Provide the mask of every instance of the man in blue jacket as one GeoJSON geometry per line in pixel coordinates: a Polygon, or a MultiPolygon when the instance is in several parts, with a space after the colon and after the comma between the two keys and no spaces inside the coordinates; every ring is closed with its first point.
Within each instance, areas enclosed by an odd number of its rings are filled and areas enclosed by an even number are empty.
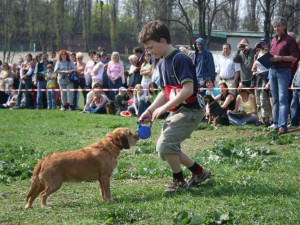
{"type": "Polygon", "coordinates": [[[209,50],[207,50],[205,46],[205,42],[203,38],[199,38],[195,41],[194,45],[195,49],[195,53],[193,59],[193,63],[195,67],[196,71],[197,80],[198,80],[199,87],[203,87],[203,82],[207,77],[211,77],[214,82],[215,80],[215,67],[214,60],[212,54],[209,50]]]}

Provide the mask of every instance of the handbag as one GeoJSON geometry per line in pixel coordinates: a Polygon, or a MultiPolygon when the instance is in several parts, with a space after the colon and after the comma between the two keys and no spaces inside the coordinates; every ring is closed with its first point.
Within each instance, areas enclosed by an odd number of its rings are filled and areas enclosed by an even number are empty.
{"type": "Polygon", "coordinates": [[[77,72],[73,72],[69,74],[69,78],[70,82],[74,82],[72,83],[78,82],[79,78],[78,73],[77,72]]]}
{"type": "MultiPolygon", "coordinates": [[[[78,73],[74,71],[75,72],[70,73],[68,77],[69,77],[69,81],[73,83],[74,83],[78,82],[79,78],[78,73]]],[[[70,64],[68,61],[68,67],[70,70],[70,64]]]]}
{"type": "Polygon", "coordinates": [[[240,119],[242,118],[246,118],[247,117],[247,113],[243,110],[242,111],[234,112],[234,111],[227,113],[230,114],[232,116],[233,116],[240,119]]]}

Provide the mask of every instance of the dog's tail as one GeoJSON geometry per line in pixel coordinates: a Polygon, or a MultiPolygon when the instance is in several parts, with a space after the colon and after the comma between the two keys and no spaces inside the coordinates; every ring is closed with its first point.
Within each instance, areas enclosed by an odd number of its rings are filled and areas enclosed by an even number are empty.
{"type": "Polygon", "coordinates": [[[39,194],[44,188],[44,184],[40,181],[39,176],[40,170],[41,172],[42,165],[44,162],[45,158],[42,158],[38,164],[35,167],[33,171],[33,175],[31,181],[31,186],[29,191],[26,197],[26,204],[25,208],[30,208],[32,204],[32,203],[39,194]]]}

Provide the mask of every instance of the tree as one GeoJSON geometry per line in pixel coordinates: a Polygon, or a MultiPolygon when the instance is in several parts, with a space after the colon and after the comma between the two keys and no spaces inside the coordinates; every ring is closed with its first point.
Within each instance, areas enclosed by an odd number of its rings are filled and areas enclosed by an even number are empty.
{"type": "Polygon", "coordinates": [[[276,8],[276,14],[286,18],[286,19],[288,23],[288,30],[293,32],[298,33],[298,29],[300,22],[300,18],[296,16],[299,15],[300,9],[300,1],[298,0],[293,0],[285,1],[287,0],[283,0],[279,2],[278,1],[278,5],[276,8]]]}
{"type": "Polygon", "coordinates": [[[145,6],[147,2],[146,0],[126,0],[124,4],[125,4],[125,14],[127,14],[129,16],[134,18],[135,20],[135,26],[133,32],[136,36],[136,40],[138,36],[137,34],[141,31],[143,22],[144,20],[143,16],[148,16],[148,12],[146,15],[145,10],[145,6]]]}
{"type": "Polygon", "coordinates": [[[116,32],[117,24],[118,12],[119,0],[110,0],[111,10],[111,42],[111,46],[113,50],[116,50],[116,46],[117,46],[116,42],[117,42],[116,32]]]}
{"type": "Polygon", "coordinates": [[[259,0],[259,1],[262,11],[264,19],[264,28],[265,38],[270,39],[271,22],[271,18],[274,13],[275,8],[278,3],[277,0],[259,0]]]}
{"type": "Polygon", "coordinates": [[[79,3],[82,7],[83,15],[83,35],[85,39],[85,49],[86,51],[91,48],[90,47],[89,45],[91,38],[91,17],[92,5],[92,1],[90,0],[80,0],[79,3]]]}
{"type": "Polygon", "coordinates": [[[196,13],[192,5],[190,5],[188,1],[176,0],[175,5],[176,9],[181,13],[178,13],[179,16],[176,18],[169,19],[170,22],[175,22],[181,24],[186,30],[188,35],[190,48],[192,49],[193,47],[194,40],[193,33],[194,25],[193,27],[192,17],[190,16],[194,15],[194,17],[196,13]]]}
{"type": "Polygon", "coordinates": [[[259,29],[257,15],[257,9],[256,11],[257,5],[257,0],[249,0],[247,3],[247,10],[246,12],[248,13],[243,20],[241,25],[243,29],[250,31],[258,31],[259,29]]]}
{"type": "Polygon", "coordinates": [[[63,48],[64,32],[64,21],[66,17],[65,14],[65,1],[63,0],[54,0],[55,8],[54,6],[55,14],[54,18],[55,24],[56,44],[56,45],[58,49],[62,49],[63,48]]]}
{"type": "Polygon", "coordinates": [[[206,36],[205,32],[206,28],[205,22],[206,8],[206,0],[193,0],[193,2],[198,11],[198,24],[199,36],[204,38],[204,40],[206,36]]]}
{"type": "Polygon", "coordinates": [[[206,5],[207,11],[207,40],[206,44],[208,49],[210,44],[210,39],[212,30],[212,26],[216,16],[218,12],[222,11],[223,10],[225,6],[228,2],[227,0],[217,1],[219,0],[207,0],[207,7],[206,5]]]}
{"type": "Polygon", "coordinates": [[[21,28],[25,26],[26,11],[27,1],[25,0],[12,1],[8,0],[3,0],[5,1],[0,1],[0,25],[2,33],[3,56],[3,60],[6,62],[11,62],[12,59],[11,54],[13,50],[14,45],[18,39],[21,33],[21,28]]]}

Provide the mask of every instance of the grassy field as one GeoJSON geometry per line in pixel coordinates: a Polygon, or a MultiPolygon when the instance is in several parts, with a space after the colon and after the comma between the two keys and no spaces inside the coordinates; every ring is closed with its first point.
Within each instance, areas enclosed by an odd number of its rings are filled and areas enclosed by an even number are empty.
{"type": "MultiPolygon", "coordinates": [[[[213,177],[199,187],[190,189],[170,197],[164,195],[165,186],[172,176],[165,162],[161,161],[155,152],[155,146],[163,121],[154,122],[151,138],[145,141],[141,139],[135,148],[121,151],[119,163],[114,172],[112,183],[112,195],[116,203],[112,204],[102,203],[97,182],[86,182],[74,185],[64,184],[61,189],[47,199],[51,209],[41,209],[38,198],[34,203],[34,209],[24,210],[25,197],[29,189],[32,170],[36,163],[44,156],[57,151],[65,151],[77,149],[95,142],[117,127],[129,127],[132,131],[136,130],[136,119],[105,115],[93,115],[76,112],[68,112],[40,110],[21,110],[17,111],[1,110],[0,115],[0,203],[0,224],[300,224],[300,129],[292,130],[286,135],[280,136],[261,127],[248,126],[240,127],[231,126],[214,128],[203,124],[182,144],[182,149],[203,165],[211,170],[213,177]]],[[[184,174],[188,176],[189,171],[184,167],[184,174]]]]}

